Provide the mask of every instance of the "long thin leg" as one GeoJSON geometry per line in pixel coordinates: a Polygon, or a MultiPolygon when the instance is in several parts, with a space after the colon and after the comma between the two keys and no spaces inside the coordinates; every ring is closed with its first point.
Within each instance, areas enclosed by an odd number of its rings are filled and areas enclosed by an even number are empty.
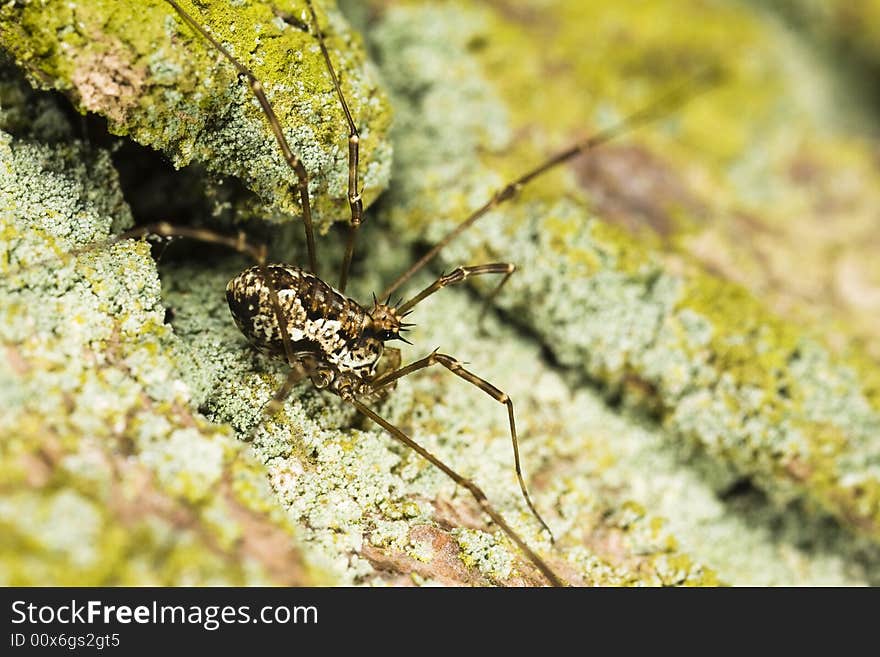
{"type": "Polygon", "coordinates": [[[489,295],[484,298],[478,319],[478,324],[482,327],[485,315],[493,300],[497,297],[501,290],[513,274],[515,271],[515,265],[510,264],[511,269],[506,273],[498,284],[489,295]]]}
{"type": "MultiPolygon", "coordinates": [[[[249,433],[247,440],[252,442],[256,433],[266,420],[277,413],[295,385],[308,374],[303,363],[311,355],[294,352],[289,336],[286,318],[281,309],[276,290],[266,269],[266,249],[264,245],[257,246],[249,243],[243,230],[233,237],[202,228],[178,227],[166,222],[160,222],[150,225],[137,227],[112,238],[111,243],[130,238],[142,238],[151,235],[158,235],[164,237],[183,237],[225,246],[252,257],[262,269],[263,278],[267,283],[276,320],[281,328],[285,354],[290,370],[284,382],[273,395],[272,399],[263,408],[261,420],[254,425],[249,433]]],[[[102,242],[100,246],[105,246],[108,242],[102,242]]],[[[85,248],[94,248],[93,244],[85,248]]]]}
{"type": "MultiPolygon", "coordinates": [[[[119,242],[129,239],[139,239],[154,235],[162,237],[183,237],[228,247],[250,257],[258,262],[266,259],[265,249],[263,245],[256,246],[248,242],[244,232],[239,232],[235,237],[219,233],[206,229],[181,226],[175,226],[167,222],[157,222],[152,224],[136,227],[105,239],[96,241],[63,253],[62,256],[74,258],[101,249],[106,249],[119,242]]],[[[26,266],[27,268],[51,264],[54,258],[37,261],[26,266]]]]}
{"type": "Polygon", "coordinates": [[[137,239],[155,235],[163,237],[182,237],[204,242],[226,246],[252,258],[256,261],[267,284],[274,313],[280,329],[286,358],[289,365],[293,367],[297,360],[290,340],[286,317],[282,311],[276,290],[266,268],[266,249],[264,245],[257,246],[248,242],[246,235],[242,230],[234,237],[206,229],[180,226],[174,226],[166,221],[133,228],[107,240],[103,240],[69,252],[68,255],[75,256],[100,248],[104,248],[125,239],[137,239]]]}
{"type": "Polygon", "coordinates": [[[454,374],[475,386],[500,403],[507,407],[510,432],[513,449],[516,475],[524,498],[530,510],[542,526],[548,533],[553,541],[553,535],[546,523],[537,511],[530,497],[522,474],[518,444],[513,403],[508,395],[487,381],[481,378],[464,368],[461,363],[451,356],[439,353],[436,350],[429,355],[395,371],[377,378],[372,384],[374,388],[381,388],[403,377],[436,364],[440,364],[454,374]]]}
{"type": "Polygon", "coordinates": [[[640,125],[659,118],[695,94],[695,84],[710,84],[714,82],[716,75],[714,71],[705,71],[697,77],[661,96],[650,104],[628,116],[609,128],[576,142],[571,146],[551,157],[494,193],[492,197],[442,238],[426,253],[392,283],[382,294],[383,299],[388,297],[431,261],[452,241],[490,211],[516,196],[525,185],[557,166],[579,155],[610,141],[640,125]]]}
{"type": "Polygon", "coordinates": [[[151,225],[136,227],[113,238],[112,243],[127,238],[139,238],[155,235],[166,237],[184,237],[210,243],[226,246],[253,258],[262,269],[262,275],[268,286],[274,314],[281,330],[285,354],[290,370],[284,382],[263,409],[261,420],[252,427],[247,440],[252,441],[263,423],[278,412],[292,389],[306,374],[305,367],[301,364],[303,354],[295,353],[290,340],[286,317],[282,311],[276,290],[266,268],[266,249],[264,245],[256,246],[249,243],[244,232],[240,231],[235,238],[203,228],[176,227],[166,222],[160,222],[151,225]]]}
{"type": "Polygon", "coordinates": [[[203,228],[197,228],[182,226],[175,226],[167,222],[157,222],[152,224],[136,227],[104,240],[94,242],[67,252],[65,256],[74,257],[96,250],[109,247],[126,239],[139,239],[154,235],[162,237],[182,237],[208,243],[220,245],[234,250],[253,259],[261,269],[261,273],[268,286],[270,299],[277,322],[281,331],[283,345],[288,364],[292,367],[298,360],[290,340],[287,319],[281,308],[277,292],[266,267],[266,245],[254,245],[249,242],[245,233],[241,231],[234,237],[203,228]]]}
{"type": "Polygon", "coordinates": [[[527,557],[544,575],[552,586],[562,587],[566,585],[550,568],[507,523],[491,504],[483,491],[472,481],[460,475],[409,437],[401,430],[377,414],[358,400],[350,401],[357,409],[361,413],[383,428],[394,438],[420,455],[442,471],[458,485],[467,489],[485,512],[523,552],[527,557]]]}
{"type": "Polygon", "coordinates": [[[363,210],[363,204],[361,192],[358,188],[358,170],[360,137],[356,125],[344,96],[336,73],[331,61],[313,4],[311,0],[306,1],[316,33],[319,45],[348,125],[349,132],[348,147],[349,168],[348,173],[348,199],[351,215],[350,225],[345,254],[342,265],[338,289],[345,292],[351,262],[353,257],[357,232],[362,222],[363,210]]]}
{"type": "Polygon", "coordinates": [[[181,7],[176,0],[164,0],[171,5],[183,20],[187,24],[205,39],[227,59],[236,69],[239,75],[245,77],[253,94],[257,99],[266,117],[284,158],[297,176],[297,183],[303,214],[303,221],[306,238],[310,271],[318,276],[318,268],[308,186],[308,174],[300,159],[293,153],[284,135],[276,114],[264,91],[263,86],[250,69],[245,66],[238,60],[218,41],[181,7]]]}
{"type": "Polygon", "coordinates": [[[166,222],[159,222],[126,231],[110,240],[86,247],[88,249],[111,244],[127,238],[142,238],[151,235],[157,235],[165,237],[184,237],[210,243],[226,246],[253,258],[261,269],[261,273],[268,286],[270,299],[276,319],[280,329],[287,362],[292,368],[297,361],[289,335],[287,319],[281,308],[277,292],[266,267],[266,249],[264,245],[257,247],[249,243],[244,232],[240,231],[235,238],[203,228],[178,227],[166,222]]]}
{"type": "Polygon", "coordinates": [[[258,263],[264,263],[266,259],[266,249],[264,245],[253,245],[248,242],[246,234],[241,230],[235,237],[213,231],[208,229],[183,226],[175,226],[167,222],[159,222],[136,227],[126,231],[108,240],[91,244],[83,249],[71,252],[71,255],[77,255],[85,249],[91,250],[96,248],[105,247],[113,243],[128,239],[135,239],[144,238],[154,235],[162,237],[182,237],[208,243],[225,246],[250,257],[258,263]]]}
{"type": "Polygon", "coordinates": [[[415,296],[397,308],[397,313],[402,316],[423,300],[446,286],[462,283],[471,276],[490,274],[505,274],[504,278],[489,296],[487,302],[495,296],[515,270],[515,265],[511,263],[491,263],[479,265],[459,267],[447,274],[441,275],[438,279],[415,296]]]}

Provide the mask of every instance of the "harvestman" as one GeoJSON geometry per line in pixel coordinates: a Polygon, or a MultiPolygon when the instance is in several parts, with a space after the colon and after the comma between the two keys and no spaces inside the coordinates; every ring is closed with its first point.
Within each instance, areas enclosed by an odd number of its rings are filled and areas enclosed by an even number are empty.
{"type": "Polygon", "coordinates": [[[398,379],[438,364],[506,406],[518,484],[529,510],[551,537],[550,530],[533,505],[521,471],[513,404],[507,394],[468,370],[452,356],[435,351],[405,366],[400,366],[400,352],[383,344],[392,340],[406,340],[401,334],[409,325],[402,320],[424,299],[447,286],[461,283],[471,277],[491,274],[503,276],[491,295],[495,296],[516,269],[512,263],[492,263],[458,267],[404,302],[390,305],[390,295],[432,261],[445,246],[499,204],[514,198],[522,187],[552,168],[606,142],[637,125],[654,118],[685,97],[686,88],[679,88],[606,130],[579,141],[504,186],[399,276],[382,294],[367,307],[344,295],[364,208],[358,181],[359,135],[336,74],[311,0],[305,1],[320,49],[348,126],[348,200],[350,211],[349,231],[338,284],[336,290],[319,278],[308,187],[308,174],[301,160],[291,149],[260,80],[174,0],[165,0],[187,25],[214,47],[245,78],[267,119],[283,157],[294,172],[302,211],[309,265],[308,269],[286,264],[267,264],[267,247],[250,243],[243,231],[234,237],[201,228],[181,227],[162,222],[127,230],[112,241],[145,236],[184,237],[229,247],[252,258],[257,264],[233,278],[226,287],[227,300],[238,328],[257,349],[271,357],[284,360],[291,371],[263,410],[261,419],[250,432],[251,439],[265,420],[278,412],[296,383],[308,377],[315,387],[335,393],[398,440],[433,464],[460,486],[468,490],[480,506],[555,587],[565,584],[493,507],[482,490],[470,479],[463,477],[365,404],[385,393],[398,379]],[[381,373],[378,366],[384,354],[385,360],[381,373]]]}

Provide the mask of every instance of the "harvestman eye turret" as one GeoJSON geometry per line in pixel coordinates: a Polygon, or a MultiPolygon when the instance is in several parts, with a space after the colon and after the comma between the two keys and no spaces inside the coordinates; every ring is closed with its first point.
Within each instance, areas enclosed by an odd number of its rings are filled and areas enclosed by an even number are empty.
{"type": "MultiPolygon", "coordinates": [[[[397,381],[420,370],[439,365],[484,392],[506,408],[517,478],[526,504],[541,527],[551,533],[532,502],[521,470],[513,402],[506,393],[467,369],[453,357],[436,350],[422,358],[401,367],[399,350],[385,346],[388,341],[403,340],[408,324],[403,321],[421,301],[445,287],[461,283],[473,276],[496,275],[502,276],[492,295],[496,294],[516,269],[512,263],[493,263],[458,267],[397,306],[377,299],[364,306],[344,293],[355,246],[355,239],[364,214],[359,182],[359,134],[336,74],[311,0],[305,0],[310,22],[348,126],[348,201],[350,209],[350,228],[337,289],[319,277],[308,189],[308,174],[301,160],[291,149],[260,80],[175,0],[165,0],[186,24],[222,55],[247,82],[262,109],[280,150],[295,175],[307,245],[309,267],[267,263],[266,247],[251,244],[243,232],[234,237],[201,228],[179,227],[163,222],[135,228],[113,239],[150,236],[185,237],[229,247],[252,258],[256,264],[233,278],[227,285],[226,296],[235,323],[252,345],[271,358],[283,360],[291,370],[263,411],[263,418],[249,433],[252,439],[267,418],[276,414],[296,383],[307,378],[318,388],[335,394],[449,476],[455,483],[469,491],[485,513],[497,524],[553,586],[565,584],[494,508],[480,487],[448,466],[366,405],[389,390],[397,381]]],[[[443,248],[492,209],[515,197],[522,187],[549,170],[668,110],[687,96],[692,84],[682,86],[607,130],[577,142],[503,187],[427,252],[385,290],[380,299],[390,299],[390,295],[433,260],[443,248]]]]}

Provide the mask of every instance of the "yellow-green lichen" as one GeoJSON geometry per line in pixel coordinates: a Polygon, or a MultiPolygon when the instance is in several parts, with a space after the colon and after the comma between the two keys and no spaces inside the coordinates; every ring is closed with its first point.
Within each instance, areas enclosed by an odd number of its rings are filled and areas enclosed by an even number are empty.
{"type": "MultiPolygon", "coordinates": [[[[112,131],[164,152],[178,167],[196,161],[215,173],[239,177],[274,210],[300,217],[295,175],[281,155],[265,115],[260,110],[243,79],[237,81],[234,67],[182,22],[168,2],[121,2],[102,0],[81,6],[63,2],[7,3],[0,11],[0,37],[3,47],[40,87],[63,90],[81,110],[105,115],[112,131]]],[[[286,136],[311,177],[310,187],[318,225],[325,229],[333,222],[347,217],[347,126],[312,29],[304,29],[305,4],[293,0],[282,3],[180,3],[186,10],[261,80],[286,136]]],[[[315,1],[319,18],[347,100],[361,131],[361,181],[366,204],[372,201],[387,181],[390,151],[384,137],[390,122],[390,111],[365,58],[359,37],[351,32],[331,2],[315,1]]]]}
{"type": "MultiPolygon", "coordinates": [[[[511,318],[541,338],[559,363],[584,372],[610,395],[645,410],[682,443],[679,452],[709,456],[710,486],[723,491],[738,477],[747,477],[779,503],[801,499],[880,540],[865,483],[858,502],[846,481],[857,473],[873,482],[878,418],[868,382],[834,356],[834,339],[798,325],[811,315],[782,319],[754,297],[786,275],[780,268],[775,278],[731,282],[701,272],[694,259],[733,273],[737,262],[722,257],[748,245],[748,234],[731,232],[727,242],[712,242],[718,253],[700,247],[711,226],[750,227],[748,216],[781,196],[821,206],[822,199],[794,190],[779,174],[798,176],[791,154],[821,130],[835,102],[826,92],[833,88],[787,33],[738,5],[656,2],[611,7],[599,2],[504,5],[393,3],[375,34],[379,51],[418,52],[417,61],[442,60],[451,73],[444,78],[393,65],[384,71],[405,133],[398,141],[393,202],[384,217],[407,238],[433,240],[487,199],[506,180],[540,160],[535,141],[546,152],[576,136],[575,124],[607,124],[656,97],[682,77],[669,75],[665,53],[722,69],[722,82],[620,147],[611,145],[590,158],[601,173],[603,159],[632,166],[595,184],[578,165],[537,181],[518,199],[490,214],[440,255],[443,268],[501,259],[516,262],[518,270],[496,302],[511,318]],[[641,217],[669,211],[668,196],[633,192],[666,170],[672,170],[687,192],[671,219],[672,233],[644,239],[645,232],[605,228],[599,221],[620,221],[613,210],[641,217]],[[824,463],[825,475],[811,483],[793,476],[788,466],[823,447],[822,426],[830,425],[846,437],[847,447],[824,463]],[[447,111],[441,120],[424,98],[445,97],[444,107],[470,107],[467,116],[447,111]],[[431,144],[470,150],[451,168],[431,144]],[[583,47],[583,17],[590,16],[591,47],[583,47]],[[441,44],[420,36],[429,22],[431,35],[445,35],[441,44]],[[558,43],[568,43],[565,57],[552,55],[558,43]],[[483,107],[484,123],[472,119],[476,106],[483,107]],[[682,12],[701,16],[699,21],[680,21],[682,12]]],[[[849,185],[835,185],[825,198],[870,206],[869,152],[863,143],[850,150],[849,185]]],[[[797,209],[789,203],[785,216],[786,258],[797,264],[797,209]]],[[[821,143],[846,143],[827,133],[821,143]]],[[[862,243],[851,235],[838,243],[862,243]]]]}
{"type": "MultiPolygon", "coordinates": [[[[405,361],[420,357],[438,345],[514,399],[524,470],[535,500],[558,540],[554,546],[525,507],[514,474],[504,407],[445,371],[430,371],[405,379],[377,409],[478,485],[515,529],[571,584],[622,585],[868,583],[879,562],[875,549],[823,519],[824,512],[866,529],[876,497],[876,415],[861,392],[861,380],[817,341],[765,310],[739,287],[705,276],[679,252],[601,223],[607,211],[595,190],[584,193],[566,168],[483,221],[445,254],[444,266],[510,259],[521,267],[478,332],[478,302],[464,290],[448,289],[419,305],[405,361]],[[769,384],[784,365],[788,398],[768,397],[769,384]],[[765,347],[748,360],[751,335],[765,347]],[[651,414],[632,417],[626,404],[651,414]]],[[[302,382],[278,416],[258,430],[252,451],[234,439],[246,436],[286,372],[251,352],[229,319],[221,289],[245,262],[195,249],[184,258],[166,255],[157,278],[144,248],[125,243],[15,274],[3,319],[5,368],[0,368],[0,394],[17,415],[6,423],[25,439],[4,440],[0,464],[16,491],[35,489],[52,503],[57,490],[74,493],[65,502],[108,539],[108,569],[84,571],[93,582],[228,583],[268,582],[538,584],[543,580],[503,534],[490,526],[466,491],[380,431],[359,422],[352,409],[302,382]],[[32,296],[42,292],[56,301],[34,305],[32,296]]],[[[378,14],[370,34],[402,117],[395,144],[402,156],[386,210],[364,227],[365,260],[349,291],[364,301],[410,261],[400,239],[433,239],[523,165],[517,153],[543,152],[539,127],[521,134],[508,92],[485,78],[486,49],[530,35],[524,24],[505,32],[498,7],[410,2],[378,14]]],[[[97,157],[92,180],[78,162],[92,162],[90,149],[67,144],[53,148],[7,139],[6,171],[34,169],[24,177],[34,189],[61,189],[44,203],[16,183],[2,199],[17,214],[25,202],[40,210],[41,221],[16,214],[2,228],[5,263],[35,262],[106,234],[118,213],[89,211],[81,232],[64,198],[113,196],[112,168],[97,157]]],[[[63,544],[49,555],[35,537],[41,528],[12,527],[2,561],[42,582],[64,581],[61,570],[80,555],[63,544]]],[[[589,10],[552,5],[547,15],[574,13],[589,10]]],[[[560,102],[560,113],[575,118],[578,108],[560,102]]],[[[274,231],[273,243],[288,245],[286,231],[274,231]]],[[[712,170],[711,186],[725,178],[712,170]]],[[[411,287],[428,284],[426,272],[411,287]]],[[[526,43],[523,54],[542,50],[526,43]]]]}
{"type": "Polygon", "coordinates": [[[295,530],[273,507],[267,486],[253,488],[247,497],[235,496],[228,483],[235,473],[260,469],[227,429],[198,420],[187,407],[191,396],[177,371],[181,351],[172,331],[164,322],[156,270],[146,244],[130,242],[90,250],[75,256],[58,254],[103,238],[131,222],[109,154],[78,142],[47,144],[37,127],[26,140],[0,134],[0,223],[4,237],[0,250],[4,272],[0,308],[0,393],[2,397],[0,455],[4,475],[0,501],[4,539],[0,543],[0,577],[4,584],[33,585],[310,583],[321,577],[307,565],[295,540],[295,530]]]}

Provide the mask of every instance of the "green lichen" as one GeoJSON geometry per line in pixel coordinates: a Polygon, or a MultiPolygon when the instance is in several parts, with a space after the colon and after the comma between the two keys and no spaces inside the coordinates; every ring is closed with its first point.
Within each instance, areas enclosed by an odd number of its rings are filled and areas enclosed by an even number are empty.
{"type": "MultiPolygon", "coordinates": [[[[391,563],[421,584],[471,581],[491,583],[535,583],[540,582],[502,534],[487,531],[475,514],[474,502],[441,473],[401,447],[379,430],[352,430],[353,410],[304,384],[298,385],[280,418],[265,423],[253,445],[269,471],[269,479],[283,507],[303,532],[304,542],[339,583],[380,583],[387,575],[377,565],[391,563]],[[453,518],[472,518],[476,526],[452,531],[441,528],[453,518]],[[462,579],[469,569],[485,579],[462,579]],[[382,550],[382,558],[365,545],[382,550]]],[[[656,525],[645,511],[621,530],[632,540],[632,560],[612,567],[603,555],[586,560],[574,537],[567,539],[570,545],[554,550],[523,504],[515,480],[502,408],[470,387],[443,375],[419,377],[399,386],[381,412],[459,470],[475,478],[513,526],[575,582],[606,584],[662,584],[648,563],[682,553],[665,538],[657,539],[656,525]]],[[[574,414],[579,404],[568,399],[567,389],[537,357],[536,348],[490,320],[488,337],[475,336],[467,329],[477,310],[465,295],[450,292],[419,308],[415,345],[441,344],[443,349],[472,361],[470,354],[481,354],[478,371],[523,402],[517,405],[522,450],[527,469],[551,468],[561,444],[582,444],[579,425],[570,430],[551,421],[557,413],[574,414]],[[531,381],[511,379],[509,366],[513,361],[547,379],[542,401],[530,398],[531,381]],[[462,318],[460,325],[439,328],[450,315],[462,318]]],[[[238,268],[234,259],[211,271],[204,266],[167,265],[162,269],[165,302],[175,311],[174,331],[193,351],[199,370],[188,375],[208,380],[199,404],[215,421],[229,422],[246,433],[284,376],[283,368],[253,356],[225,314],[224,301],[216,292],[238,268]]],[[[585,458],[578,463],[583,479],[562,482],[550,490],[537,491],[539,508],[553,509],[555,499],[566,496],[571,502],[551,525],[561,538],[583,529],[587,517],[599,533],[620,502],[610,498],[589,505],[573,504],[573,496],[600,485],[590,473],[594,466],[585,458]]],[[[714,574],[688,557],[682,581],[714,583],[714,574]]],[[[380,246],[384,238],[368,232],[369,243],[380,246]]],[[[411,346],[404,357],[415,358],[423,351],[411,346]]]]}
{"type": "MultiPolygon", "coordinates": [[[[708,457],[709,486],[722,491],[738,478],[747,477],[781,505],[797,499],[876,539],[880,510],[873,501],[880,420],[866,380],[833,355],[834,345],[794,322],[782,320],[741,286],[703,273],[692,262],[699,254],[692,221],[675,241],[637,238],[598,223],[615,218],[594,192],[578,199],[582,172],[577,167],[533,184],[540,190],[524,193],[521,201],[488,216],[440,256],[444,267],[497,259],[514,261],[519,268],[497,303],[542,340],[560,363],[585,373],[611,396],[650,413],[687,450],[708,457]]],[[[461,80],[385,70],[401,125],[409,127],[398,143],[389,222],[412,239],[435,239],[498,189],[510,169],[526,170],[520,140],[497,143],[485,136],[489,124],[496,134],[563,135],[580,110],[583,120],[593,119],[573,88],[607,88],[595,75],[617,76],[617,93],[602,94],[604,104],[623,98],[610,115],[618,117],[661,92],[662,84],[646,85],[638,68],[626,75],[626,62],[648,64],[660,38],[692,47],[695,60],[720,63],[726,82],[661,122],[628,152],[662,149],[665,165],[689,184],[688,201],[703,216],[729,214],[790,192],[776,191],[759,150],[748,146],[754,133],[787,145],[779,154],[789,158],[796,129],[818,129],[832,101],[819,92],[830,88],[819,74],[807,73],[791,39],[738,8],[691,6],[702,18],[687,25],[708,26],[705,40],[689,32],[666,34],[669,25],[681,26],[679,4],[659,2],[601,10],[589,3],[519,6],[518,10],[427,6],[411,2],[389,10],[375,37],[382,54],[387,43],[398,53],[431,48],[448,69],[466,78],[467,95],[456,96],[461,80]],[[595,46],[543,80],[540,94],[527,94],[523,88],[556,60],[545,53],[546,44],[566,41],[565,26],[583,23],[560,19],[574,12],[600,12],[593,21],[595,46]],[[449,175],[448,165],[412,127],[448,148],[472,149],[473,158],[458,158],[456,177],[449,175]],[[509,117],[507,127],[474,121],[475,107],[487,107],[482,116],[509,117]],[[808,104],[782,92],[794,84],[813,91],[808,104]],[[446,97],[447,106],[465,108],[461,113],[437,110],[423,98],[446,97]],[[548,104],[553,110],[518,113],[531,102],[548,104]],[[517,48],[504,47],[498,34],[517,34],[517,48]],[[633,51],[601,44],[619,41],[626,34],[633,51]],[[783,71],[797,72],[797,83],[786,83],[783,71]],[[503,156],[515,165],[495,166],[503,156]],[[593,66],[598,57],[609,66],[593,66]],[[627,99],[628,84],[637,90],[627,99]]],[[[634,186],[655,176],[648,154],[620,182],[634,186]]],[[[600,187],[600,191],[628,202],[655,203],[654,199],[600,187]]],[[[849,150],[864,171],[869,152],[863,145],[849,150]]],[[[652,218],[659,211],[650,206],[628,210],[652,218]]],[[[800,243],[792,240],[787,248],[794,258],[800,243]]],[[[857,178],[869,201],[871,185],[857,178]]],[[[797,232],[789,211],[787,235],[797,232]]],[[[610,161],[625,150],[610,146],[610,161]]]]}
{"type": "Polygon", "coordinates": [[[4,273],[0,291],[0,387],[3,433],[0,444],[3,484],[0,494],[0,580],[6,585],[194,584],[307,583],[318,581],[319,573],[307,565],[295,540],[295,530],[274,506],[261,469],[225,428],[208,424],[187,408],[191,396],[178,375],[180,345],[164,322],[156,270],[146,244],[129,242],[87,251],[74,258],[64,253],[102,240],[132,222],[108,153],[75,141],[51,144],[33,137],[22,139],[0,132],[0,261],[4,273]]]}
{"type": "MultiPolygon", "coordinates": [[[[747,117],[706,97],[630,148],[641,152],[676,141],[677,124],[701,126],[700,115],[737,121],[725,143],[706,143],[710,162],[685,169],[700,203],[676,202],[670,231],[629,231],[604,221],[616,213],[572,169],[561,169],[489,216],[446,251],[441,266],[509,259],[520,266],[479,332],[479,301],[465,289],[447,289],[418,306],[404,361],[439,347],[512,396],[524,467],[535,501],[558,540],[552,546],[524,505],[514,474],[504,407],[445,371],[429,371],[407,379],[376,409],[458,470],[474,479],[515,529],[570,583],[604,585],[857,584],[876,583],[877,417],[861,377],[810,331],[778,318],[741,286],[709,276],[694,264],[688,242],[702,210],[735,201],[748,185],[735,149],[749,145],[747,117]]],[[[61,572],[70,563],[91,563],[75,545],[99,534],[112,542],[108,570],[85,569],[82,581],[187,583],[289,581],[256,556],[267,552],[248,542],[247,521],[280,531],[267,554],[295,546],[287,558],[297,576],[342,584],[540,584],[542,579],[511,543],[448,478],[359,417],[339,400],[300,383],[278,415],[260,428],[250,449],[233,438],[247,436],[286,371],[249,350],[227,315],[222,287],[245,263],[235,256],[166,255],[157,278],[144,246],[125,243],[22,271],[16,267],[62,253],[127,225],[125,211],[95,210],[90,203],[63,205],[96,189],[95,204],[123,208],[108,159],[73,143],[69,132],[60,147],[9,139],[11,171],[31,165],[31,189],[50,190],[51,206],[15,187],[4,198],[14,217],[0,229],[14,292],[2,320],[7,359],[0,393],[17,415],[8,422],[25,441],[7,440],[0,464],[15,490],[38,491],[34,526],[11,519],[3,562],[30,574],[28,582],[64,581],[61,572]],[[144,480],[154,489],[159,512],[131,521],[116,499],[142,499],[144,480]],[[79,530],[49,531],[59,509],[83,517],[79,530]],[[18,216],[19,199],[34,205],[41,221],[18,216]],[[89,467],[102,459],[130,470],[89,467]],[[169,524],[181,516],[202,532],[169,524]]],[[[409,242],[434,238],[564,135],[578,115],[577,93],[555,92],[527,24],[564,31],[596,8],[520,4],[512,16],[481,4],[384,3],[369,32],[400,119],[394,138],[398,160],[387,204],[364,228],[365,259],[349,291],[363,301],[409,263],[409,242]],[[557,104],[560,132],[544,127],[528,104],[514,105],[516,85],[539,78],[557,104]]],[[[706,10],[707,25],[736,25],[733,35],[763,52],[774,53],[773,32],[737,9],[706,10]]],[[[650,97],[664,77],[636,66],[635,83],[618,109],[606,98],[588,119],[600,124],[650,97]]],[[[745,60],[723,65],[743,90],[767,80],[765,60],[751,78],[745,60]]],[[[759,124],[773,124],[777,79],[755,100],[759,124]]],[[[271,231],[274,245],[289,245],[297,225],[271,231]]],[[[655,56],[662,30],[639,18],[629,29],[652,30],[655,56]]],[[[688,150],[679,144],[668,151],[678,173],[688,150]]],[[[647,66],[650,58],[630,51],[621,61],[647,66]]],[[[722,41],[700,60],[712,61],[726,50],[722,41]]],[[[672,4],[649,3],[654,21],[672,4]]],[[[6,511],[28,504],[10,493],[6,511]]],[[[432,274],[424,271],[408,290],[427,284],[432,274]]],[[[594,25],[628,25],[595,15],[594,25]]],[[[677,43],[705,43],[683,31],[677,43]]]]}
{"type": "MultiPolygon", "coordinates": [[[[161,151],[179,167],[198,161],[214,173],[238,177],[277,214],[300,217],[295,175],[282,158],[269,125],[243,80],[236,81],[236,69],[181,22],[170,5],[159,0],[124,2],[109,0],[73,5],[60,1],[48,3],[7,3],[0,11],[0,43],[38,86],[65,92],[82,112],[95,112],[107,118],[110,130],[161,151]]],[[[180,4],[260,78],[286,136],[308,172],[317,225],[324,230],[334,221],[347,218],[347,127],[315,37],[297,25],[304,15],[304,2],[180,4]]],[[[387,184],[390,151],[385,136],[391,116],[357,36],[347,26],[331,2],[314,2],[347,100],[361,130],[361,180],[366,204],[387,184]]]]}

